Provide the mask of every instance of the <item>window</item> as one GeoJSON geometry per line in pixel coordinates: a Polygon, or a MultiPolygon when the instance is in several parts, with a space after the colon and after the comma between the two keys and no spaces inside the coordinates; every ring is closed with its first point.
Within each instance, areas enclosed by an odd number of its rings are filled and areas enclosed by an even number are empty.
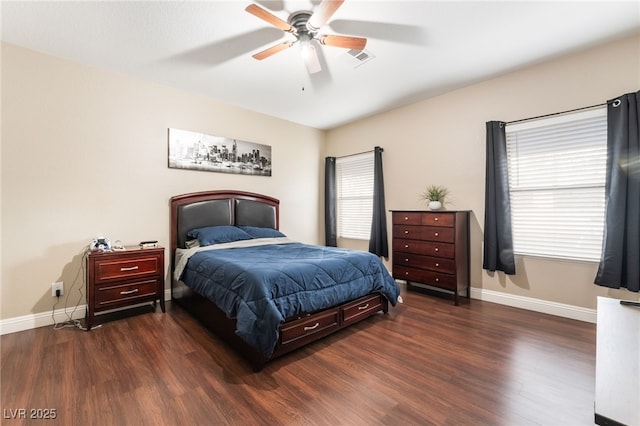
{"type": "Polygon", "coordinates": [[[607,129],[606,122],[606,107],[506,126],[508,171],[513,234],[514,253],[528,255],[594,261],[600,260],[604,223],[606,160],[607,153],[606,144],[607,129]]]}
{"type": "Polygon", "coordinates": [[[374,171],[374,152],[367,153],[337,158],[336,163],[337,207],[337,230],[339,238],[359,239],[366,240],[370,239],[373,205],[374,171]]]}

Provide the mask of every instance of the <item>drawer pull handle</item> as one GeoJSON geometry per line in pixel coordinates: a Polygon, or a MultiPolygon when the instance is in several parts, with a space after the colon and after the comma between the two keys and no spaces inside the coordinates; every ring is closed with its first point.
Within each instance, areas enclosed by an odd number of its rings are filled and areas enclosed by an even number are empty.
{"type": "Polygon", "coordinates": [[[121,291],[120,293],[121,295],[125,295],[132,294],[138,292],[138,289],[132,289],[134,290],[126,291],[121,291]]]}
{"type": "Polygon", "coordinates": [[[408,216],[407,218],[405,215],[404,220],[408,220],[408,216]]]}
{"type": "Polygon", "coordinates": [[[405,262],[409,262],[409,259],[407,258],[405,258],[405,262]]]}
{"type": "Polygon", "coordinates": [[[437,217],[433,219],[435,220],[433,221],[437,221],[436,222],[440,219],[437,217]]]}
{"type": "Polygon", "coordinates": [[[439,263],[436,263],[435,266],[438,267],[440,266],[439,263]]]}
{"type": "Polygon", "coordinates": [[[436,232],[434,233],[435,237],[438,237],[440,235],[438,234],[440,233],[436,232]]]}
{"type": "Polygon", "coordinates": [[[365,304],[364,306],[360,306],[359,305],[358,310],[364,310],[368,308],[369,306],[368,302],[367,304],[365,304]]]}
{"type": "Polygon", "coordinates": [[[409,272],[407,271],[406,270],[405,275],[409,275],[409,272]]]}
{"type": "Polygon", "coordinates": [[[406,243],[404,247],[407,248],[410,246],[407,244],[406,243]]]}
{"type": "Polygon", "coordinates": [[[436,277],[435,282],[439,282],[439,278],[437,278],[436,277]]]}
{"type": "Polygon", "coordinates": [[[304,327],[304,331],[308,331],[316,329],[319,325],[319,322],[316,322],[315,325],[311,326],[306,326],[304,327]]]}
{"type": "Polygon", "coordinates": [[[120,270],[121,272],[130,271],[138,270],[139,268],[138,266],[134,266],[132,267],[124,267],[120,268],[120,270]]]}
{"type": "Polygon", "coordinates": [[[438,252],[439,250],[440,249],[436,247],[434,250],[436,251],[434,252],[438,252]]]}
{"type": "Polygon", "coordinates": [[[409,232],[410,231],[406,230],[405,229],[404,234],[408,234],[409,232]]]}

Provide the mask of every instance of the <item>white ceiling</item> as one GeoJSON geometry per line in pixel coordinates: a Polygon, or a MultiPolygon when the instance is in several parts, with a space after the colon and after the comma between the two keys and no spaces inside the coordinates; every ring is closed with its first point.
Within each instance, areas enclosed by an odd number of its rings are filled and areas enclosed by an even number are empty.
{"type": "MultiPolygon", "coordinates": [[[[3,41],[81,63],[127,74],[208,96],[223,102],[320,129],[327,129],[364,117],[446,92],[469,84],[638,31],[640,27],[640,1],[466,1],[404,1],[346,0],[319,33],[368,37],[366,51],[375,58],[359,65],[344,49],[326,46],[321,47],[322,72],[311,75],[307,73],[298,48],[294,47],[261,61],[254,60],[250,55],[292,37],[243,10],[251,0],[189,2],[157,1],[43,2],[1,1],[1,33],[3,41]]],[[[320,0],[292,1],[254,1],[284,21],[295,10],[314,10],[320,0]]]]}

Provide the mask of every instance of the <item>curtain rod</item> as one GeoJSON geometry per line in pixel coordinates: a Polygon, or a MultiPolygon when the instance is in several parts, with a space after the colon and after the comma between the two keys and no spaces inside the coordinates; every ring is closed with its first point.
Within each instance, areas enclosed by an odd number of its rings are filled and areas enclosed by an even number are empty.
{"type": "Polygon", "coordinates": [[[507,125],[522,122],[539,119],[544,118],[570,113],[599,107],[607,105],[606,101],[605,103],[597,104],[585,107],[578,108],[570,110],[559,112],[543,115],[522,119],[511,121],[504,123],[507,125]]]}
{"type": "MultiPolygon", "coordinates": [[[[347,155],[343,156],[335,157],[337,159],[342,158],[346,158],[359,155],[368,153],[375,152],[375,148],[374,150],[365,151],[347,155]]],[[[378,148],[383,152],[383,148],[379,147],[375,147],[378,148]]]]}

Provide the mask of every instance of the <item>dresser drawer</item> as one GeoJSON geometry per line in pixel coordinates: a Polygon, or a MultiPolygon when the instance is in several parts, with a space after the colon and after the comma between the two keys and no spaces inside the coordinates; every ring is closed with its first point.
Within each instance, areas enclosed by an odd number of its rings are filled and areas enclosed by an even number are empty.
{"type": "Polygon", "coordinates": [[[337,308],[327,312],[323,312],[296,320],[285,324],[281,327],[281,343],[284,345],[292,343],[292,342],[327,330],[339,326],[339,309],[337,308]]]}
{"type": "Polygon", "coordinates": [[[424,241],[403,239],[393,239],[393,252],[401,252],[448,258],[453,258],[455,251],[455,245],[450,243],[444,243],[424,241]]]}
{"type": "Polygon", "coordinates": [[[421,220],[422,225],[433,226],[454,227],[455,223],[455,215],[452,213],[439,212],[439,213],[432,212],[423,213],[421,220]]]}
{"type": "Polygon", "coordinates": [[[409,267],[394,266],[393,273],[394,278],[408,281],[412,281],[447,289],[454,290],[456,289],[456,279],[454,275],[446,274],[427,270],[411,268],[409,267]]]}
{"type": "Polygon", "coordinates": [[[393,225],[393,235],[403,239],[427,240],[430,241],[440,241],[453,243],[455,240],[454,228],[427,226],[397,225],[393,225]]]}
{"type": "Polygon", "coordinates": [[[140,256],[133,258],[97,260],[95,264],[95,279],[97,283],[104,281],[116,279],[124,279],[138,277],[144,275],[162,274],[159,256],[150,256],[140,256]]]}
{"type": "Polygon", "coordinates": [[[394,212],[392,216],[392,221],[394,225],[400,224],[411,225],[422,225],[422,215],[425,213],[417,212],[394,212]]]}
{"type": "Polygon", "coordinates": [[[107,284],[101,285],[96,287],[96,310],[102,308],[106,309],[112,305],[118,305],[124,303],[128,305],[136,303],[136,299],[145,299],[154,298],[158,291],[159,279],[150,279],[124,283],[120,283],[111,285],[107,284]]]}
{"type": "Polygon", "coordinates": [[[382,295],[377,294],[358,302],[345,305],[342,309],[343,315],[343,325],[359,321],[362,318],[366,318],[370,313],[382,310],[383,306],[382,295]]]}
{"type": "Polygon", "coordinates": [[[411,212],[397,211],[392,213],[392,221],[394,225],[398,225],[402,224],[409,225],[425,225],[430,226],[455,227],[455,213],[451,212],[411,212]]]}
{"type": "Polygon", "coordinates": [[[456,272],[456,268],[455,261],[452,259],[427,256],[415,254],[398,252],[394,256],[393,262],[394,266],[415,268],[420,269],[427,269],[438,272],[453,274],[456,272]]]}

